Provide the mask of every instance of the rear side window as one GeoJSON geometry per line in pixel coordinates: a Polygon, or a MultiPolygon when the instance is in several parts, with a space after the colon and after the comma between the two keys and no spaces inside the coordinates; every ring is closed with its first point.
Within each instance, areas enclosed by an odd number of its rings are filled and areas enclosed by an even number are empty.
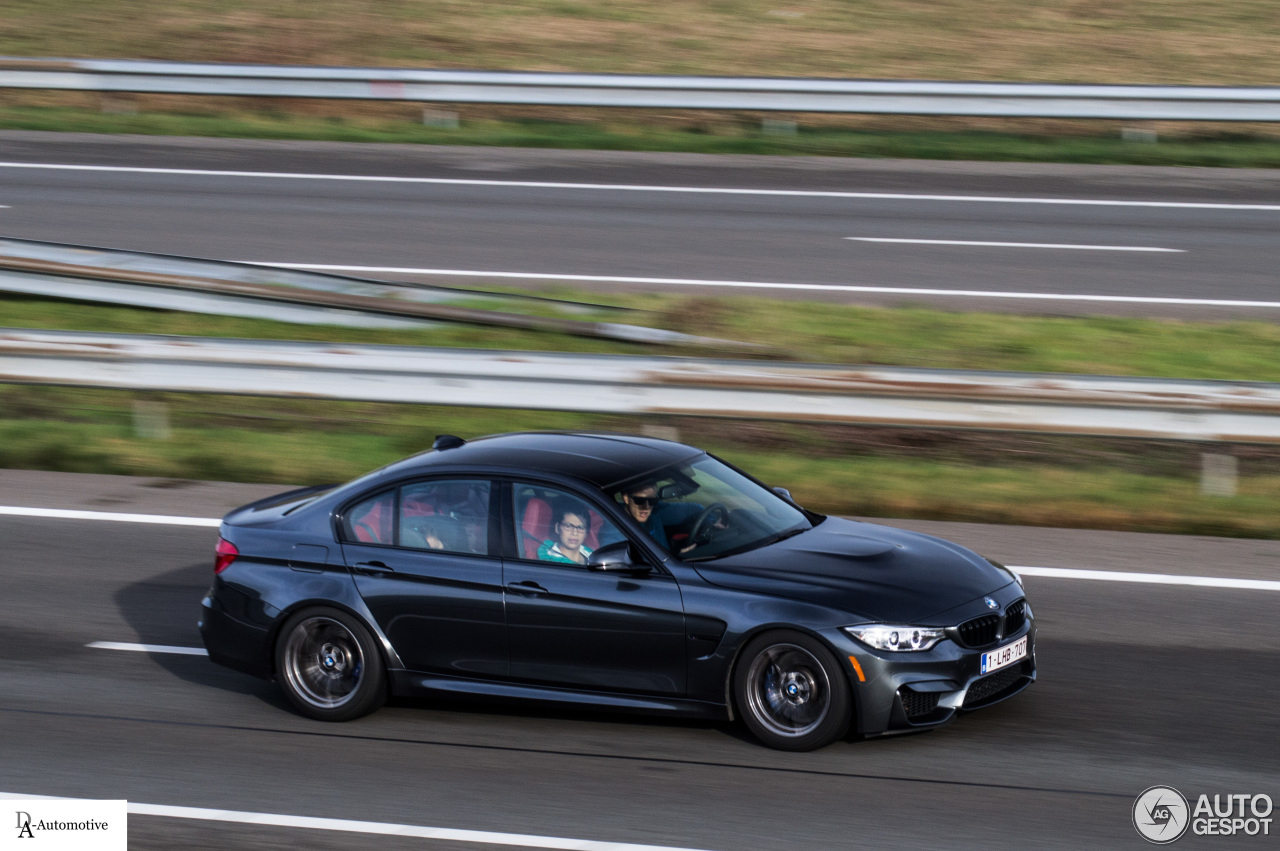
{"type": "Polygon", "coordinates": [[[482,480],[433,480],[405,485],[400,489],[399,536],[398,545],[407,548],[469,554],[487,555],[489,550],[490,518],[490,482],[482,480]]]}
{"type": "Polygon", "coordinates": [[[346,512],[344,523],[347,540],[375,544],[392,544],[394,539],[393,527],[395,495],[395,491],[387,491],[359,503],[346,512]]]}

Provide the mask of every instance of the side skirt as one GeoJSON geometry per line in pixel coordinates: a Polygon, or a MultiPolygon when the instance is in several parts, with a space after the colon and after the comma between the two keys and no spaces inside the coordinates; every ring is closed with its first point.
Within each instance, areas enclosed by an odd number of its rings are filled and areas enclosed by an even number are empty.
{"type": "Polygon", "coordinates": [[[519,701],[532,701],[576,708],[589,708],[650,714],[668,714],[716,720],[729,720],[727,706],[709,702],[679,698],[589,692],[522,684],[455,678],[406,670],[389,670],[388,674],[391,681],[393,695],[428,697],[441,694],[519,701]]]}

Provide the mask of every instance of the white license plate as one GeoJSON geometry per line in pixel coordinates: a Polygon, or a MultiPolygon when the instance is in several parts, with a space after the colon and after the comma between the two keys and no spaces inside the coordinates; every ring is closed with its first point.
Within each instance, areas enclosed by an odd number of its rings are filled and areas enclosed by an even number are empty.
{"type": "Polygon", "coordinates": [[[1016,642],[981,655],[981,674],[986,674],[998,670],[1025,658],[1027,654],[1029,636],[1025,636],[1016,642]]]}

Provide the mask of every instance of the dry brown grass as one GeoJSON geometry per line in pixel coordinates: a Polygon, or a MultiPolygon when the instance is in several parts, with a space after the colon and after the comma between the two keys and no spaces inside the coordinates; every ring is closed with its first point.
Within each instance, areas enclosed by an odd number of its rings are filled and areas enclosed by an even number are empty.
{"type": "Polygon", "coordinates": [[[1131,0],[1122,4],[1097,0],[878,0],[680,0],[492,0],[269,0],[118,0],[108,5],[95,0],[6,0],[0,20],[0,54],[33,56],[120,57],[257,63],[371,65],[620,72],[1156,83],[1273,84],[1280,82],[1280,17],[1274,0],[1131,0]]]}

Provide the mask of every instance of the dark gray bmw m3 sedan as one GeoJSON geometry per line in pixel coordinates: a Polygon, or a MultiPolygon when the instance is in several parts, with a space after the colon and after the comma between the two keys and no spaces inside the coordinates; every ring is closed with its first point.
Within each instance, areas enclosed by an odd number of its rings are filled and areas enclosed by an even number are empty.
{"type": "Polygon", "coordinates": [[[279,682],[295,707],[312,718],[342,722],[373,711],[390,695],[464,694],[741,720],[764,744],[789,751],[819,748],[852,731],[864,735],[928,728],[1010,697],[1035,681],[1035,623],[1017,574],[958,545],[926,535],[816,514],[715,457],[687,444],[611,434],[525,433],[465,440],[442,435],[431,449],[342,485],[294,491],[232,511],[222,521],[211,588],[203,602],[202,635],[212,661],[279,682]]]}

